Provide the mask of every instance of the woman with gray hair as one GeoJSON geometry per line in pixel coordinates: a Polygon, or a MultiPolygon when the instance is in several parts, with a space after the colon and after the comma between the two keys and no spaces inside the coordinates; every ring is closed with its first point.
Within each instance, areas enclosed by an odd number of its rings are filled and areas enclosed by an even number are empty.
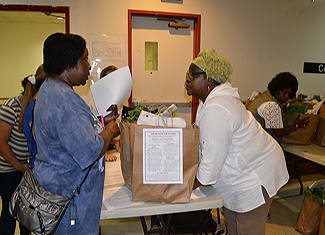
{"type": "Polygon", "coordinates": [[[227,224],[228,235],[242,234],[259,235],[265,234],[266,220],[273,198],[277,192],[289,179],[283,152],[278,143],[262,129],[251,113],[247,111],[241,101],[237,90],[227,80],[232,73],[232,68],[230,64],[224,57],[220,56],[213,49],[201,51],[191,64],[186,75],[186,86],[187,94],[202,100],[197,110],[196,123],[200,129],[200,139],[199,152],[200,162],[195,181],[194,188],[203,185],[212,185],[221,195],[224,199],[224,213],[227,224]]]}

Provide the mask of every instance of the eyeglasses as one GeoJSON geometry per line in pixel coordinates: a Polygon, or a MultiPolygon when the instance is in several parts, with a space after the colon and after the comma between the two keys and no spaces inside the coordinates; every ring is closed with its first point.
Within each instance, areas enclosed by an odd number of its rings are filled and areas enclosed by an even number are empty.
{"type": "Polygon", "coordinates": [[[186,80],[190,82],[192,81],[200,75],[204,75],[202,74],[206,75],[206,73],[204,72],[194,72],[192,73],[188,71],[186,74],[186,80]]]}

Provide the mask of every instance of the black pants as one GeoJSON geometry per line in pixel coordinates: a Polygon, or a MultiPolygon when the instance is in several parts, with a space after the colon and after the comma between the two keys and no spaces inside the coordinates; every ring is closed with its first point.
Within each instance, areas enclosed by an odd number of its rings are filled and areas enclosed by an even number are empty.
{"type": "MultiPolygon", "coordinates": [[[[16,226],[16,221],[11,215],[9,211],[9,201],[13,193],[20,182],[22,178],[23,174],[23,173],[16,171],[15,172],[5,173],[0,173],[0,195],[2,202],[2,209],[0,219],[0,234],[7,235],[14,235],[16,226]]],[[[22,225],[19,225],[21,235],[28,235],[32,233],[26,228],[22,225]]]]}

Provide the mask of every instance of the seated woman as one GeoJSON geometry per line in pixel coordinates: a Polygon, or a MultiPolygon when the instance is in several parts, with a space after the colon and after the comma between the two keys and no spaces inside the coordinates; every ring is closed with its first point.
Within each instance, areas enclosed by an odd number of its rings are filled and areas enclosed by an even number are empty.
{"type": "Polygon", "coordinates": [[[298,88],[298,82],[295,76],[289,72],[281,72],[274,77],[268,85],[267,90],[262,93],[257,95],[254,100],[253,100],[246,105],[247,110],[251,111],[253,115],[256,119],[268,133],[280,143],[283,137],[288,135],[299,128],[303,128],[308,125],[309,122],[306,117],[305,119],[299,119],[299,116],[292,125],[286,127],[284,126],[285,118],[284,108],[285,108],[287,104],[291,102],[295,99],[298,88]]]}

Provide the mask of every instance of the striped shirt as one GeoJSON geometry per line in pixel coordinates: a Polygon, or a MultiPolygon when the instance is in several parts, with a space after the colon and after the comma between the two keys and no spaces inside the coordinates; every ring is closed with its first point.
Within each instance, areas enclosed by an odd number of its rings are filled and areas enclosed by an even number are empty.
{"type": "MultiPolygon", "coordinates": [[[[27,163],[27,158],[28,160],[29,153],[27,145],[27,141],[23,133],[18,132],[18,124],[21,108],[21,106],[18,100],[18,96],[7,100],[0,108],[0,121],[4,122],[12,126],[12,131],[8,141],[8,143],[15,155],[18,160],[23,164],[27,163]]],[[[16,171],[16,169],[10,164],[0,155],[0,173],[3,173],[16,171]]]]}

